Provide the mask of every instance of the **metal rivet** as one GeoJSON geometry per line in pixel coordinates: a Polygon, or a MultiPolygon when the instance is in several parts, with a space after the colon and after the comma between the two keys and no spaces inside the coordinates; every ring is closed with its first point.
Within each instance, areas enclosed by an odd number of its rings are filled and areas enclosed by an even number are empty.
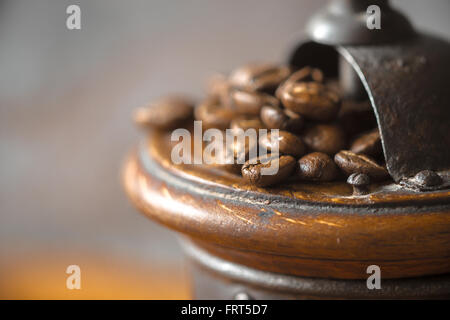
{"type": "Polygon", "coordinates": [[[368,193],[368,186],[370,183],[370,177],[367,175],[363,173],[353,173],[348,177],[347,182],[349,184],[353,186],[353,195],[364,195],[368,193]]]}
{"type": "Polygon", "coordinates": [[[436,172],[429,170],[424,170],[417,173],[414,177],[414,183],[419,186],[429,187],[434,186],[436,186],[442,184],[442,179],[436,172]]]}

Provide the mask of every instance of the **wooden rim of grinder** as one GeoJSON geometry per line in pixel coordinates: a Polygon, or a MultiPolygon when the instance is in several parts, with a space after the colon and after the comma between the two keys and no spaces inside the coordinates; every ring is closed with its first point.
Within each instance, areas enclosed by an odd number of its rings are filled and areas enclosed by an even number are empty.
{"type": "MultiPolygon", "coordinates": [[[[368,195],[352,196],[352,188],[345,181],[325,183],[295,181],[269,188],[260,188],[249,185],[239,176],[209,167],[190,165],[174,165],[170,159],[171,149],[170,134],[157,131],[149,132],[148,136],[128,158],[123,174],[125,189],[135,205],[150,218],[184,235],[199,250],[219,259],[255,270],[286,276],[329,279],[367,279],[367,266],[379,265],[383,280],[440,275],[441,291],[450,296],[450,281],[446,274],[450,274],[450,197],[449,180],[450,154],[450,91],[443,79],[450,79],[450,46],[447,42],[411,31],[406,23],[407,37],[371,43],[368,39],[348,39],[341,43],[331,43],[317,39],[304,41],[293,50],[288,61],[295,66],[312,65],[322,68],[327,75],[337,71],[340,59],[348,63],[368,96],[378,122],[387,168],[394,182],[372,184],[368,195]],[[443,181],[439,187],[415,188],[414,175],[423,170],[432,170],[440,174],[443,181]]],[[[332,3],[349,3],[341,0],[332,3]]],[[[381,1],[381,5],[387,5],[387,1],[381,1]]]]}

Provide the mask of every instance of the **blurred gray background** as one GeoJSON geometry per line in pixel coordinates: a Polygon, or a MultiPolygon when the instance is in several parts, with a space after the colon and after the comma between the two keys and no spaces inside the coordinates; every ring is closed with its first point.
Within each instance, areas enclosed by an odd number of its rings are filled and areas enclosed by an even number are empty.
{"type": "MultiPolygon", "coordinates": [[[[174,91],[201,96],[207,76],[218,71],[227,72],[237,66],[252,61],[283,61],[287,50],[301,32],[307,18],[327,1],[276,0],[243,0],[239,1],[191,0],[108,1],[104,0],[67,1],[55,0],[19,1],[0,1],[0,298],[78,297],[64,294],[65,266],[79,263],[88,276],[90,271],[97,276],[90,283],[100,288],[96,291],[84,286],[85,297],[176,297],[185,297],[186,280],[182,255],[174,235],[140,215],[128,202],[121,186],[120,173],[125,157],[141,135],[133,126],[129,116],[133,109],[163,94],[174,91]],[[81,30],[66,30],[66,6],[77,3],[81,8],[81,30]],[[130,280],[124,273],[153,274],[144,285],[155,294],[147,294],[136,279],[130,280]],[[163,289],[168,278],[177,281],[166,293],[157,292],[157,280],[163,289]],[[98,281],[98,275],[105,275],[104,282],[98,281]],[[117,279],[121,274],[126,279],[121,282],[117,279]],[[35,288],[36,281],[40,281],[41,287],[35,288]]],[[[450,38],[450,0],[398,0],[391,3],[408,15],[417,28],[450,38]]]]}

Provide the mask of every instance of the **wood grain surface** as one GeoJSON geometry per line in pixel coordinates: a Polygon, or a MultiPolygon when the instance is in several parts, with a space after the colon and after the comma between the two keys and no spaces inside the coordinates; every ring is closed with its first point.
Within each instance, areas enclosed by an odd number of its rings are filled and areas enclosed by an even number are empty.
{"type": "Polygon", "coordinates": [[[386,186],[376,186],[380,189],[372,195],[357,197],[349,196],[346,183],[317,184],[312,188],[308,183],[294,182],[274,188],[254,188],[244,183],[241,177],[219,172],[200,166],[172,166],[169,156],[170,143],[163,134],[154,132],[130,158],[124,173],[125,186],[134,203],[146,214],[156,221],[196,239],[198,245],[219,256],[245,265],[269,271],[305,276],[352,279],[367,277],[366,268],[372,264],[380,265],[384,278],[399,278],[446,273],[450,272],[450,226],[449,191],[428,192],[419,194],[386,186]]]}

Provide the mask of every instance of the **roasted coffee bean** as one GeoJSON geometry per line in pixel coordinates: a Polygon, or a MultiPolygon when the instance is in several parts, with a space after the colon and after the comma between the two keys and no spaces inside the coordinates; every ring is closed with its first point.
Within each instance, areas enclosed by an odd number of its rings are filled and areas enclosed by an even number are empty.
{"type": "Polygon", "coordinates": [[[354,140],[351,145],[350,150],[355,153],[368,155],[373,156],[379,156],[382,152],[381,141],[379,132],[378,127],[372,130],[361,135],[354,140]]]}
{"type": "Polygon", "coordinates": [[[323,74],[321,70],[313,68],[307,66],[291,74],[276,90],[275,95],[281,100],[281,95],[283,91],[285,91],[286,87],[291,84],[301,82],[323,82],[323,74]]]}
{"type": "Polygon", "coordinates": [[[303,116],[297,114],[288,109],[282,109],[275,106],[267,105],[262,107],[260,115],[262,122],[270,129],[278,129],[287,131],[295,133],[299,133],[303,127],[304,121],[303,116]]]}
{"type": "Polygon", "coordinates": [[[364,195],[368,193],[368,186],[370,183],[370,178],[367,174],[361,173],[353,173],[348,177],[347,182],[349,184],[353,186],[353,195],[364,195]]]}
{"type": "Polygon", "coordinates": [[[287,80],[286,79],[286,83],[291,82],[291,83],[296,82],[303,82],[307,81],[308,82],[312,81],[317,82],[323,82],[324,79],[322,71],[320,69],[314,68],[307,66],[291,74],[287,80]]]}
{"type": "Polygon", "coordinates": [[[256,133],[258,134],[260,129],[264,129],[265,127],[263,123],[258,119],[257,118],[249,119],[243,118],[239,118],[231,121],[230,125],[230,129],[234,131],[239,130],[237,129],[242,129],[244,132],[249,129],[255,129],[256,133]]]}
{"type": "Polygon", "coordinates": [[[264,93],[248,91],[249,90],[242,90],[232,89],[230,92],[230,105],[237,113],[247,115],[255,116],[259,116],[261,108],[265,105],[269,105],[278,106],[280,102],[274,97],[264,93]]]}
{"type": "Polygon", "coordinates": [[[297,158],[305,154],[306,149],[304,144],[300,138],[293,134],[286,131],[278,131],[278,139],[275,139],[275,135],[270,132],[266,135],[260,137],[259,144],[265,148],[269,151],[273,152],[277,152],[276,146],[278,143],[278,153],[284,154],[291,155],[297,158]]]}
{"type": "Polygon", "coordinates": [[[345,134],[342,129],[338,125],[328,124],[317,124],[305,129],[303,136],[303,141],[311,150],[326,153],[332,155],[342,149],[346,147],[346,141],[345,134]]]}
{"type": "MultiPolygon", "coordinates": [[[[328,87],[331,91],[336,92],[336,93],[341,92],[342,89],[341,89],[339,80],[335,79],[329,79],[325,81],[324,82],[325,86],[328,87]]],[[[344,101],[340,102],[343,103],[343,102],[344,101]]],[[[342,104],[341,107],[342,109],[342,104]]]]}
{"type": "Polygon", "coordinates": [[[373,110],[371,106],[370,101],[366,100],[367,101],[358,102],[350,100],[343,100],[338,115],[338,121],[341,125],[345,132],[350,136],[357,134],[377,126],[376,119],[373,110]]]}
{"type": "MultiPolygon", "coordinates": [[[[214,153],[204,152],[204,160],[206,164],[212,167],[229,172],[235,174],[240,175],[241,171],[242,164],[237,163],[232,155],[229,159],[225,158],[228,156],[224,148],[224,152],[214,153]]],[[[209,147],[206,145],[205,149],[209,147]]]]}
{"type": "Polygon", "coordinates": [[[324,181],[331,181],[335,179],[338,175],[338,170],[336,165],[334,162],[327,154],[319,152],[314,152],[304,156],[298,160],[298,174],[301,180],[324,181]]]}
{"type": "Polygon", "coordinates": [[[362,173],[366,174],[375,180],[383,180],[389,176],[387,170],[383,167],[378,164],[375,160],[368,156],[357,154],[347,150],[343,150],[335,155],[334,159],[339,168],[343,171],[348,175],[355,173],[362,173]]]}
{"type": "Polygon", "coordinates": [[[230,84],[234,87],[255,91],[262,91],[271,92],[275,90],[278,85],[286,79],[290,75],[291,71],[289,67],[285,66],[278,66],[270,64],[252,64],[240,68],[231,73],[229,78],[230,84]]]}
{"type": "Polygon", "coordinates": [[[172,130],[181,127],[193,118],[193,104],[189,99],[179,96],[166,96],[155,101],[148,106],[140,108],[134,113],[134,121],[139,125],[143,127],[159,129],[160,130],[172,130]]]}
{"type": "Polygon", "coordinates": [[[242,164],[233,163],[229,164],[217,163],[218,164],[214,164],[213,166],[218,169],[221,170],[237,175],[241,175],[242,164]]]}
{"type": "Polygon", "coordinates": [[[326,121],[333,119],[339,110],[340,100],[338,95],[323,84],[315,82],[297,82],[293,83],[287,83],[283,85],[281,90],[277,92],[279,98],[285,107],[308,118],[313,120],[326,121]]]}
{"type": "Polygon", "coordinates": [[[231,99],[230,95],[231,87],[228,80],[223,74],[217,74],[209,79],[207,86],[207,92],[209,99],[215,99],[219,101],[221,106],[227,107],[231,105],[231,99]]]}
{"type": "Polygon", "coordinates": [[[206,160],[205,162],[212,162],[216,161],[216,157],[219,161],[226,159],[228,163],[236,163],[241,165],[251,158],[258,157],[258,139],[257,135],[250,134],[248,135],[233,135],[224,137],[223,143],[219,150],[213,150],[218,147],[212,142],[207,145],[204,150],[204,159],[208,158],[213,160],[206,160]],[[221,154],[216,154],[217,151],[221,154]]]}
{"type": "Polygon", "coordinates": [[[267,155],[259,157],[255,159],[251,159],[244,164],[241,171],[243,177],[250,183],[256,186],[261,187],[273,185],[285,181],[291,175],[295,168],[295,159],[290,156],[285,156],[276,154],[274,155],[267,155]],[[263,172],[262,169],[270,170],[269,167],[276,168],[276,164],[278,164],[278,171],[274,172],[263,172]],[[275,173],[273,174],[267,174],[269,173],[275,173]]]}
{"type": "Polygon", "coordinates": [[[218,99],[214,98],[209,98],[202,103],[196,107],[194,112],[196,120],[202,120],[203,129],[216,128],[220,130],[224,130],[229,127],[231,121],[235,118],[236,114],[233,110],[226,108],[222,107],[219,103],[218,99]]]}
{"type": "Polygon", "coordinates": [[[234,140],[231,146],[232,148],[232,152],[237,163],[242,164],[246,161],[250,159],[258,156],[258,138],[255,136],[241,136],[234,140]]]}

